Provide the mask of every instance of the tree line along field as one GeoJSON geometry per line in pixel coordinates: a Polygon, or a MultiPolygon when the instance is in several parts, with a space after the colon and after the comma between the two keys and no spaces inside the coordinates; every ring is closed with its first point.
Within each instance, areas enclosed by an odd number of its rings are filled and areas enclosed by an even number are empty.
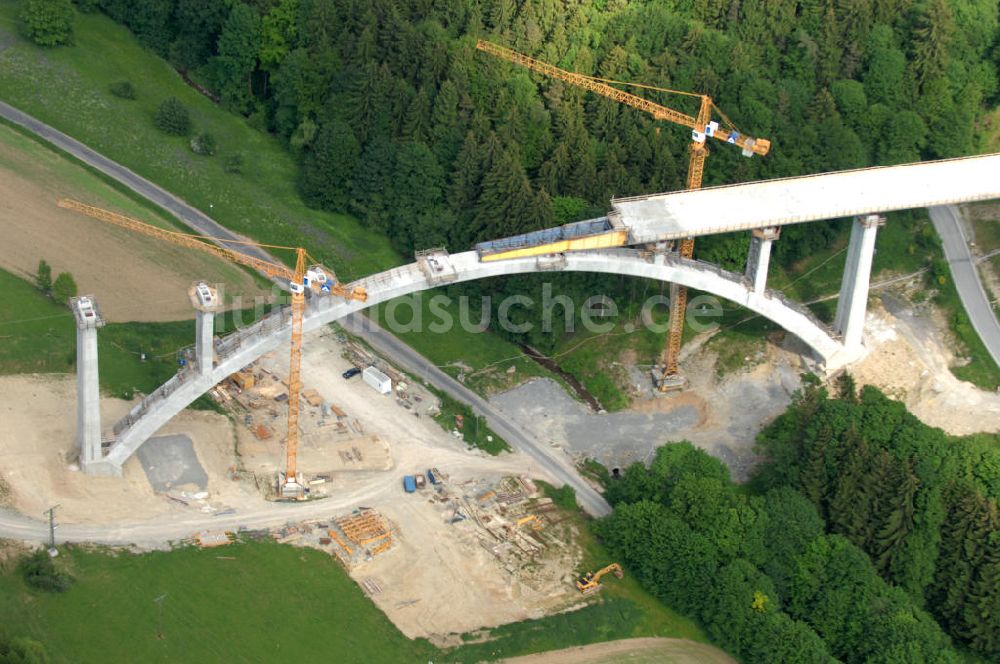
{"type": "Polygon", "coordinates": [[[351,218],[312,210],[302,204],[294,189],[295,163],[279,142],[234,117],[185,84],[167,63],[139,47],[128,31],[117,27],[100,15],[77,14],[74,47],[41,50],[19,36],[18,15],[24,3],[14,2],[0,6],[0,33],[5,47],[0,53],[0,98],[64,132],[185,199],[231,229],[272,245],[308,246],[311,253],[350,279],[395,265],[399,259],[380,235],[365,233],[351,218]],[[195,126],[214,135],[218,145],[217,159],[192,154],[185,137],[171,137],[156,130],[152,122],[157,106],[169,96],[177,97],[190,110],[195,126]],[[226,173],[222,167],[225,155],[243,153],[245,164],[241,174],[226,173]],[[129,79],[135,91],[135,100],[122,99],[109,92],[112,83],[129,79]]]}

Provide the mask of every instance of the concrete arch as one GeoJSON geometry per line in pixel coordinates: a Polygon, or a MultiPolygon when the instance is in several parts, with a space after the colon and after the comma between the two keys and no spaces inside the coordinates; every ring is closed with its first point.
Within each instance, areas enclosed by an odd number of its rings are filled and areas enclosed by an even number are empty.
{"type": "MultiPolygon", "coordinates": [[[[756,292],[743,277],[709,264],[661,254],[652,255],[632,249],[616,249],[604,251],[572,253],[556,257],[531,257],[483,263],[474,251],[450,255],[446,259],[448,280],[453,283],[531,272],[569,271],[618,274],[671,282],[710,293],[739,304],[773,321],[808,345],[827,367],[839,366],[852,359],[856,349],[848,349],[817,319],[805,307],[788,300],[776,291],[756,292]]],[[[120,475],[122,464],[150,437],[173,417],[217,383],[265,353],[287,344],[290,334],[290,315],[286,308],[224,338],[216,347],[218,365],[202,375],[193,367],[178,374],[147,397],[115,426],[116,441],[102,460],[88,465],[88,473],[120,475]]],[[[307,309],[304,322],[305,331],[315,330],[355,312],[395,298],[442,285],[441,275],[431,279],[432,270],[419,261],[359,280],[350,285],[365,286],[369,296],[365,303],[329,298],[314,298],[307,309]]]]}

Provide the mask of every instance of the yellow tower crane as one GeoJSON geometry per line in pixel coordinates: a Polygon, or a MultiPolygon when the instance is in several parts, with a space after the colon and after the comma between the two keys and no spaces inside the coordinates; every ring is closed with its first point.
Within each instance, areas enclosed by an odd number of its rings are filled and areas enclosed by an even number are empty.
{"type": "MultiPolygon", "coordinates": [[[[766,155],[770,148],[770,140],[750,137],[740,133],[729,119],[713,102],[710,96],[706,95],[602,79],[564,70],[488,41],[479,40],[476,45],[477,49],[540,73],[647,112],[654,118],[690,128],[692,133],[687,181],[687,189],[701,189],[705,160],[709,153],[705,144],[708,137],[740,147],[744,156],[766,155]],[[698,114],[694,117],[608,85],[613,83],[698,98],[700,102],[698,114]],[[713,110],[717,113],[722,123],[712,120],[713,110]]],[[[679,372],[678,361],[682,338],[687,296],[687,288],[675,285],[672,289],[669,336],[663,359],[663,374],[657,378],[657,388],[661,391],[683,388],[686,382],[679,372]]],[[[689,258],[693,255],[694,239],[686,238],[680,242],[679,252],[682,257],[689,258]]]]}
{"type": "Polygon", "coordinates": [[[287,280],[292,295],[291,304],[292,313],[290,363],[288,386],[288,429],[286,441],[286,461],[284,477],[280,482],[280,494],[285,497],[302,497],[304,488],[297,480],[298,421],[302,383],[300,377],[303,322],[305,307],[305,290],[308,286],[314,293],[327,293],[351,300],[365,301],[368,293],[361,287],[350,288],[337,282],[333,272],[318,264],[307,266],[311,258],[303,248],[260,244],[249,242],[222,240],[228,244],[290,250],[296,253],[296,262],[294,270],[284,265],[253,257],[235,250],[213,244],[218,238],[169,231],[126,216],[69,199],[59,199],[57,205],[147,236],[199,251],[242,265],[250,267],[270,277],[287,280]]]}

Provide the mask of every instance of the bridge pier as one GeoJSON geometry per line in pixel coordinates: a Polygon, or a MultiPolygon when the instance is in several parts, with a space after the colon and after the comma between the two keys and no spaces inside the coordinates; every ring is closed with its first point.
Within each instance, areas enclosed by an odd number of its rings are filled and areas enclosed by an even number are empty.
{"type": "Polygon", "coordinates": [[[213,344],[214,334],[214,313],[198,311],[196,315],[196,341],[195,345],[197,368],[199,375],[204,376],[211,373],[214,361],[214,348],[213,344]]]}
{"type": "Polygon", "coordinates": [[[189,297],[196,310],[196,333],[195,352],[198,374],[203,377],[211,374],[214,367],[214,318],[220,307],[220,300],[217,290],[203,281],[194,283],[189,290],[189,297]]]}
{"type": "Polygon", "coordinates": [[[97,329],[105,324],[93,296],[82,296],[69,299],[69,306],[73,312],[77,327],[77,425],[76,442],[81,470],[89,474],[102,474],[103,456],[101,441],[101,424],[97,334],[97,329]]]}
{"type": "Polygon", "coordinates": [[[751,232],[751,239],[745,275],[750,282],[753,292],[758,295],[762,295],[765,291],[772,243],[780,237],[780,227],[775,227],[755,229],[751,232]]]}
{"type": "Polygon", "coordinates": [[[843,345],[847,349],[855,349],[861,346],[875,245],[877,229],[885,223],[885,218],[875,213],[854,218],[853,222],[845,267],[833,327],[835,332],[841,335],[843,345]]]}

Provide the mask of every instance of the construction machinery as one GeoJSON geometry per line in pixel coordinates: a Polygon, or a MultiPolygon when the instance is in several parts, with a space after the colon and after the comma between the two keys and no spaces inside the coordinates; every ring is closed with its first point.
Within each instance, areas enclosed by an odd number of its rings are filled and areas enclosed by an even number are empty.
{"type": "MultiPolygon", "coordinates": [[[[707,95],[610,80],[570,72],[485,40],[477,40],[477,49],[545,75],[649,113],[654,119],[666,121],[691,129],[690,157],[687,178],[687,189],[701,189],[705,160],[710,153],[705,144],[708,137],[740,147],[744,156],[766,155],[770,148],[770,140],[743,135],[707,95]],[[663,106],[649,100],[613,87],[611,83],[696,98],[700,102],[696,117],[663,106]],[[721,122],[712,119],[715,110],[721,122]]],[[[662,392],[684,388],[688,381],[679,373],[678,358],[681,346],[687,297],[686,287],[671,284],[670,325],[668,340],[663,356],[662,371],[653,375],[657,389],[662,392]]],[[[592,237],[575,241],[579,246],[574,247],[572,241],[558,251],[592,248],[587,246],[605,248],[612,239],[619,247],[628,241],[615,237],[609,232],[600,234],[604,240],[592,237]]],[[[675,248],[681,257],[689,259],[693,256],[694,238],[685,238],[675,248]]]]}
{"type": "Polygon", "coordinates": [[[286,441],[286,462],[284,475],[279,477],[279,490],[282,497],[302,498],[306,489],[299,480],[297,469],[297,453],[299,433],[298,421],[302,386],[300,377],[303,322],[305,307],[305,293],[308,288],[311,295],[334,295],[350,300],[365,301],[368,295],[363,288],[346,286],[338,282],[332,271],[313,260],[303,248],[261,244],[245,241],[227,240],[166,230],[120,214],[69,199],[59,199],[57,205],[144,235],[221,258],[231,262],[250,267],[270,277],[286,281],[291,295],[291,343],[288,388],[288,427],[286,441]],[[212,242],[221,242],[228,244],[294,251],[296,257],[294,270],[283,264],[270,262],[212,242]]]}
{"type": "Polygon", "coordinates": [[[589,572],[575,582],[579,592],[586,594],[594,592],[600,588],[600,579],[608,573],[612,573],[619,579],[623,578],[623,571],[621,567],[618,563],[612,563],[596,572],[589,572]]]}
{"type": "Polygon", "coordinates": [[[536,514],[533,514],[524,516],[516,520],[516,525],[519,527],[524,525],[530,523],[533,530],[537,531],[543,529],[543,524],[536,514]]]}

